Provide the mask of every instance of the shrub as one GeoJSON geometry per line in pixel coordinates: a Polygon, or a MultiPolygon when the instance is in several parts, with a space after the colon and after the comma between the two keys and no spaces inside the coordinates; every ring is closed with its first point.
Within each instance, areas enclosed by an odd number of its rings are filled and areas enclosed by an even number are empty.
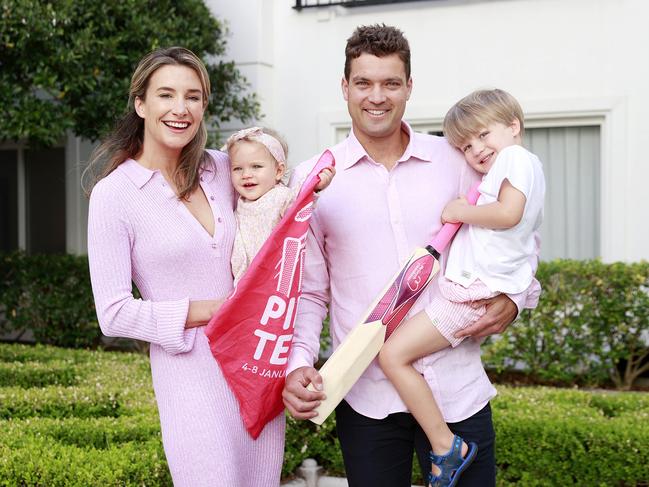
{"type": "Polygon", "coordinates": [[[28,256],[21,252],[2,256],[3,276],[0,283],[0,307],[4,307],[6,320],[2,327],[5,332],[30,328],[37,342],[67,347],[95,347],[100,343],[101,333],[97,321],[90,284],[87,258],[70,255],[36,255],[28,256]]]}
{"type": "MultiPolygon", "coordinates": [[[[592,392],[542,387],[517,388],[498,386],[498,396],[491,402],[496,433],[497,486],[502,487],[508,486],[553,487],[560,485],[599,486],[643,486],[649,484],[649,451],[646,447],[649,442],[649,395],[640,393],[604,392],[592,392]]],[[[334,420],[328,419],[319,429],[311,424],[288,422],[285,473],[292,472],[304,458],[315,458],[332,475],[345,476],[338,443],[333,434],[334,420]]],[[[413,482],[423,483],[419,470],[416,466],[413,470],[413,482]]]]}
{"type": "MultiPolygon", "coordinates": [[[[579,261],[559,260],[540,264],[537,276],[543,288],[537,309],[523,311],[519,319],[505,334],[490,339],[485,345],[483,358],[487,367],[498,373],[516,370],[528,375],[535,381],[561,385],[572,384],[599,386],[612,384],[621,389],[628,389],[639,376],[649,371],[649,262],[627,264],[622,263],[606,264],[599,261],[579,261]]],[[[0,257],[0,310],[4,309],[6,323],[0,322],[0,332],[31,328],[38,342],[69,347],[96,347],[102,340],[93,303],[86,257],[66,255],[28,256],[19,252],[0,257]]],[[[328,348],[328,329],[325,323],[321,350],[328,348]]],[[[51,376],[44,380],[56,380],[51,376]]]]}
{"type": "Polygon", "coordinates": [[[38,363],[29,363],[17,362],[12,364],[8,364],[0,362],[0,384],[25,388],[34,387],[43,387],[52,385],[69,386],[75,385],[79,379],[75,369],[69,361],[53,361],[46,364],[38,363]]]}
{"type": "MultiPolygon", "coordinates": [[[[93,355],[85,350],[74,350],[56,347],[53,347],[37,344],[33,346],[16,346],[0,345],[0,363],[5,363],[6,365],[11,362],[26,364],[49,364],[56,361],[69,363],[74,367],[87,365],[93,355]]],[[[101,360],[105,360],[111,355],[101,355],[96,358],[101,360]]],[[[122,357],[129,357],[125,355],[122,357]]]]}
{"type": "Polygon", "coordinates": [[[39,389],[24,389],[16,387],[3,387],[0,391],[0,419],[10,419],[27,418],[32,416],[57,418],[74,417],[86,418],[91,417],[119,416],[120,403],[117,392],[98,390],[92,387],[76,387],[72,388],[50,387],[39,389]]]}
{"type": "Polygon", "coordinates": [[[326,470],[335,474],[344,474],[344,465],[340,448],[335,429],[335,421],[332,417],[328,419],[321,425],[317,425],[309,421],[298,421],[287,415],[286,443],[282,473],[284,477],[294,473],[305,458],[313,458],[326,470]]]}
{"type": "Polygon", "coordinates": [[[497,434],[496,455],[498,466],[498,486],[516,485],[553,487],[558,485],[619,486],[647,485],[649,481],[649,451],[646,447],[649,442],[649,395],[638,393],[616,393],[561,390],[542,388],[515,388],[499,387],[499,396],[493,401],[494,421],[497,434]]]}
{"type": "Polygon", "coordinates": [[[160,441],[156,439],[139,442],[127,442],[104,449],[84,448],[77,448],[39,437],[29,436],[20,448],[8,448],[0,443],[0,486],[46,486],[50,487],[125,486],[171,486],[171,480],[160,441]]]}
{"type": "Polygon", "coordinates": [[[605,264],[599,261],[578,261],[558,260],[540,264],[537,274],[542,290],[539,303],[535,310],[525,310],[505,334],[491,339],[483,348],[485,365],[499,372],[515,369],[525,372],[537,380],[561,384],[572,383],[595,386],[610,383],[621,389],[629,389],[636,378],[649,370],[649,262],[627,264],[623,263],[605,264]]]}
{"type": "Polygon", "coordinates": [[[34,417],[27,420],[10,420],[5,423],[7,439],[5,440],[7,445],[16,446],[21,436],[34,436],[48,439],[66,445],[72,445],[79,448],[108,449],[111,447],[130,442],[145,442],[153,439],[160,440],[160,429],[156,415],[139,414],[132,416],[124,415],[117,417],[100,417],[82,418],[78,417],[58,418],[52,418],[34,417]]]}
{"type": "Polygon", "coordinates": [[[0,486],[87,486],[94,485],[119,486],[134,485],[169,486],[171,482],[161,443],[159,422],[154,402],[147,357],[137,354],[113,353],[79,350],[67,350],[46,346],[0,345],[0,454],[0,486]]]}
{"type": "MultiPolygon", "coordinates": [[[[62,349],[51,347],[0,344],[0,367],[22,370],[36,364],[61,366],[66,362],[74,372],[78,383],[40,388],[33,386],[39,381],[24,379],[21,387],[3,382],[11,373],[0,375],[0,430],[0,486],[85,486],[89,485],[128,486],[132,485],[169,486],[171,482],[161,444],[159,423],[153,395],[147,358],[138,354],[62,349]]],[[[550,486],[565,485],[610,486],[640,486],[649,482],[649,394],[592,392],[545,388],[515,388],[498,386],[499,394],[492,402],[497,438],[498,485],[550,486]]],[[[315,458],[331,475],[345,475],[333,418],[320,425],[288,419],[283,475],[290,475],[305,458],[315,458]]],[[[413,480],[422,483],[417,468],[413,480]]],[[[43,370],[35,367],[39,377],[43,370]]]]}

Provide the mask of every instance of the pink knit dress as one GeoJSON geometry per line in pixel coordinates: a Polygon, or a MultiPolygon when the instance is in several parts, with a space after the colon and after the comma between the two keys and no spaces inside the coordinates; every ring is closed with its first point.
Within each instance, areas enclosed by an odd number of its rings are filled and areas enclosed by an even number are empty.
{"type": "Polygon", "coordinates": [[[152,171],[129,159],[94,187],[90,200],[88,238],[88,252],[94,297],[100,326],[105,335],[133,338],[151,342],[150,355],[153,384],[159,410],[164,448],[175,486],[275,487],[279,484],[284,442],[284,415],[268,424],[256,442],[246,431],[239,415],[239,407],[211,353],[202,327],[184,330],[189,301],[224,297],[233,289],[230,262],[235,230],[233,207],[234,196],[229,177],[229,162],[225,154],[209,150],[214,166],[203,169],[200,183],[212,209],[215,225],[214,236],[209,234],[178,199],[159,171],[152,171]],[[131,292],[131,281],[135,282],[143,298],[135,300],[131,292]]]}

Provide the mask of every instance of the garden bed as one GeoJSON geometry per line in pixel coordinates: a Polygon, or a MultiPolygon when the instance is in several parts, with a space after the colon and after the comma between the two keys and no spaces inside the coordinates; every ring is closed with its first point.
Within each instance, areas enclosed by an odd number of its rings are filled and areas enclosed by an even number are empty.
{"type": "MultiPolygon", "coordinates": [[[[73,350],[51,347],[0,344],[0,486],[121,486],[128,485],[171,486],[163,451],[147,356],[131,353],[73,350]]],[[[647,486],[649,480],[649,394],[634,392],[604,392],[538,387],[515,387],[498,385],[498,395],[492,403],[497,435],[498,486],[553,486],[560,485],[617,486],[647,486]]],[[[333,420],[328,420],[321,426],[289,419],[283,474],[288,478],[306,458],[314,458],[331,476],[345,476],[333,420]]],[[[418,471],[413,483],[422,483],[418,471]]]]}

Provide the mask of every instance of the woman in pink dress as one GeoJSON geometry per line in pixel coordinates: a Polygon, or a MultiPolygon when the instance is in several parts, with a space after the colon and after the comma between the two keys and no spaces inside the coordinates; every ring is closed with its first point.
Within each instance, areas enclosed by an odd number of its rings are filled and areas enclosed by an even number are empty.
{"type": "Polygon", "coordinates": [[[175,486],[275,487],[279,484],[284,444],[284,415],[269,423],[256,441],[244,429],[237,403],[209,349],[203,327],[232,288],[231,255],[235,232],[234,199],[227,154],[205,149],[207,134],[203,119],[210,93],[210,80],[202,61],[187,49],[176,47],[154,51],[143,58],[132,76],[127,114],[121,119],[113,133],[95,150],[85,176],[89,178],[90,195],[88,249],[92,285],[99,322],[104,335],[132,338],[149,342],[153,384],[159,411],[165,452],[175,486]],[[142,299],[132,297],[132,281],[140,291],[142,299]]]}

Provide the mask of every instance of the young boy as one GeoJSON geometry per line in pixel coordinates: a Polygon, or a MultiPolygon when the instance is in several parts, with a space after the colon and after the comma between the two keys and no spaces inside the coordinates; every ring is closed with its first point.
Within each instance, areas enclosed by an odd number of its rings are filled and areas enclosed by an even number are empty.
{"type": "Polygon", "coordinates": [[[463,340],[454,337],[455,333],[471,324],[486,312],[484,307],[472,308],[471,302],[504,293],[518,293],[528,288],[535,274],[529,261],[536,253],[535,235],[542,221],[545,186],[541,163],[537,157],[522,147],[523,115],[519,103],[510,95],[500,89],[475,91],[449,109],[444,121],[444,132],[449,142],[460,150],[471,167],[484,175],[479,190],[481,195],[476,206],[472,206],[462,197],[450,202],[442,213],[442,222],[461,222],[469,224],[459,232],[450,250],[445,276],[439,280],[441,294],[422,311],[398,328],[381,350],[379,361],[383,370],[425,432],[432,446],[431,459],[433,467],[428,481],[432,487],[455,486],[461,474],[475,458],[477,447],[474,443],[467,444],[450,431],[425,380],[411,365],[415,360],[450,346],[455,347],[463,340]]]}

